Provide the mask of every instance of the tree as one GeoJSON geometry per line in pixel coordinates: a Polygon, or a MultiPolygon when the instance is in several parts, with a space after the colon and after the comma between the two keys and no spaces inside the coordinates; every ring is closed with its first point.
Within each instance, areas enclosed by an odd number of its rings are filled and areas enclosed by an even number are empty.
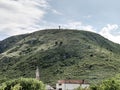
{"type": "Polygon", "coordinates": [[[1,90],[45,90],[45,85],[40,81],[35,79],[29,78],[18,78],[20,79],[16,79],[8,81],[7,81],[1,84],[0,89],[1,90]]]}

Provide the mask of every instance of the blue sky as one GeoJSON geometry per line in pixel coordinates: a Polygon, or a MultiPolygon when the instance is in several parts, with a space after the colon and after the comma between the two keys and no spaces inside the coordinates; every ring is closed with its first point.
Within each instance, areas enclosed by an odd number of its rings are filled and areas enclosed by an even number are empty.
{"type": "Polygon", "coordinates": [[[120,30],[120,24],[119,20],[120,16],[120,4],[119,6],[120,1],[118,0],[0,0],[0,40],[2,40],[10,36],[15,35],[26,33],[34,32],[35,31],[44,29],[49,28],[58,28],[58,27],[60,24],[62,28],[66,28],[84,30],[90,31],[100,34],[105,37],[112,41],[117,42],[115,43],[120,43],[120,33],[119,28],[120,30]]]}

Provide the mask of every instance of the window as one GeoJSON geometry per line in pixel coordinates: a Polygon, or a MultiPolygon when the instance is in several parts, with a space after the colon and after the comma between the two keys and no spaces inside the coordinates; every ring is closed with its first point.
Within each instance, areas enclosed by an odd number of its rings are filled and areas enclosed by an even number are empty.
{"type": "Polygon", "coordinates": [[[59,87],[60,86],[63,84],[59,83],[59,87]]]}
{"type": "Polygon", "coordinates": [[[59,90],[62,90],[62,88],[59,88],[59,90]]]}

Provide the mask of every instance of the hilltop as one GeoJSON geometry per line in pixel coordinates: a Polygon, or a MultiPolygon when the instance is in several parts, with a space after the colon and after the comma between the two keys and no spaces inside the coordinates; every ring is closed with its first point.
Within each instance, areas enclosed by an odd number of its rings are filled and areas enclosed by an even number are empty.
{"type": "Polygon", "coordinates": [[[63,30],[53,29],[51,29],[46,30],[41,30],[33,33],[21,35],[13,36],[6,39],[0,42],[0,81],[2,82],[9,79],[21,77],[35,77],[35,72],[36,66],[39,66],[40,70],[41,80],[46,83],[54,84],[57,80],[62,79],[85,79],[89,81],[91,83],[95,83],[100,81],[103,79],[108,78],[115,75],[116,74],[120,73],[120,55],[119,57],[120,51],[120,45],[112,42],[103,37],[98,34],[86,31],[78,30],[71,30],[67,29],[63,30]]]}

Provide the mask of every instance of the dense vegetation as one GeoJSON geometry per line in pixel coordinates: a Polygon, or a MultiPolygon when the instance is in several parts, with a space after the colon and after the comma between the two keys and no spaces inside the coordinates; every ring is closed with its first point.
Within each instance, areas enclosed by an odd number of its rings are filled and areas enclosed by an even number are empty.
{"type": "Polygon", "coordinates": [[[96,86],[91,87],[92,90],[120,90],[120,80],[119,79],[111,78],[113,79],[106,80],[104,81],[100,84],[96,86]]]}
{"type": "Polygon", "coordinates": [[[74,90],[120,90],[120,75],[116,75],[118,76],[115,76],[109,79],[104,80],[100,83],[96,85],[92,85],[88,88],[83,88],[79,87],[76,89],[74,90]]]}
{"type": "Polygon", "coordinates": [[[27,78],[20,78],[18,79],[7,81],[1,84],[3,85],[0,86],[0,90],[45,90],[45,85],[40,81],[30,78],[29,79],[27,78]]]}
{"type": "Polygon", "coordinates": [[[119,57],[120,51],[120,45],[112,42],[108,40],[97,34],[90,32],[79,30],[57,30],[53,29],[55,30],[44,30],[28,34],[16,36],[11,37],[0,42],[0,78],[0,82],[3,82],[12,78],[24,77],[28,77],[35,78],[35,73],[36,67],[37,65],[40,69],[40,79],[45,83],[51,84],[55,84],[56,81],[60,79],[84,79],[91,83],[96,83],[106,78],[112,77],[113,76],[120,72],[120,55],[119,57]]]}

